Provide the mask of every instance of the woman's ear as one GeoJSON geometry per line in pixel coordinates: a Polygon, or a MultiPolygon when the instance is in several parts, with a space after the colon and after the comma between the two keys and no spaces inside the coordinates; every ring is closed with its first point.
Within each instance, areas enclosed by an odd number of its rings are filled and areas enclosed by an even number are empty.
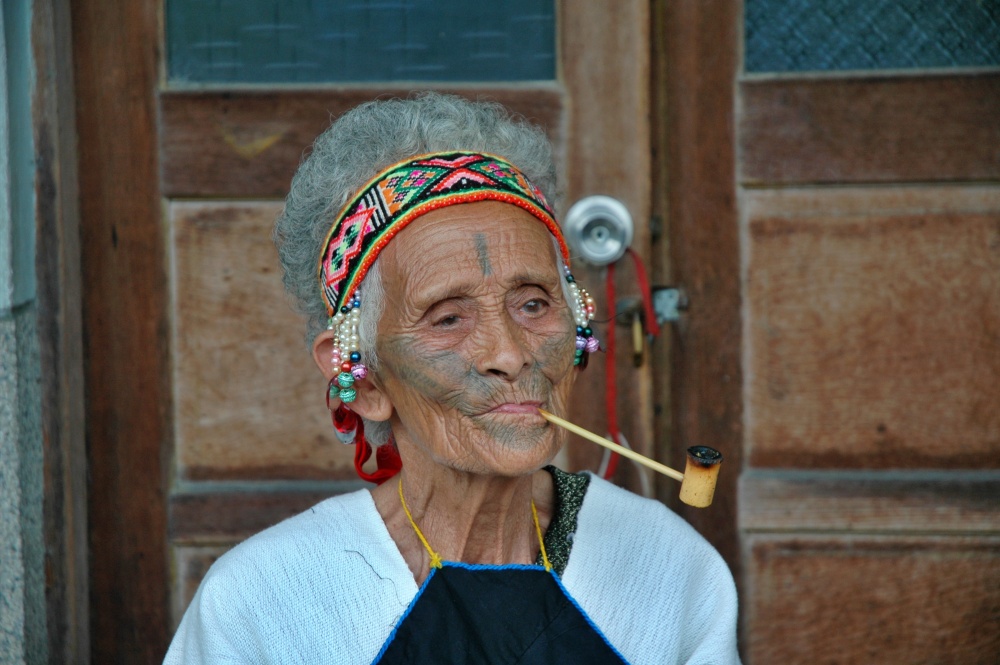
{"type": "MultiPolygon", "coordinates": [[[[374,373],[370,372],[365,379],[355,381],[352,387],[356,390],[356,399],[350,403],[350,409],[364,418],[373,421],[388,421],[393,412],[392,404],[374,373]]],[[[333,346],[334,332],[326,329],[316,337],[313,343],[313,359],[320,371],[328,382],[334,379],[341,371],[339,367],[334,367],[331,361],[333,346]]],[[[335,408],[340,402],[331,400],[331,408],[335,408]]]]}
{"type": "Polygon", "coordinates": [[[340,369],[332,366],[331,358],[333,347],[334,331],[330,330],[325,330],[318,335],[314,340],[312,349],[313,357],[315,363],[325,378],[329,381],[334,378],[340,369]]]}
{"type": "Polygon", "coordinates": [[[369,421],[388,421],[393,413],[393,406],[391,402],[374,373],[370,372],[364,380],[356,381],[353,386],[356,391],[356,398],[350,405],[350,409],[369,421]]]}

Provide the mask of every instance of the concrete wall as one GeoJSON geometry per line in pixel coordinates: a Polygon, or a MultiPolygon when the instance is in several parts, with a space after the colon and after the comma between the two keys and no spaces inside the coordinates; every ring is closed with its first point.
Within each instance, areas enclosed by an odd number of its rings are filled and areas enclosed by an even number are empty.
{"type": "Polygon", "coordinates": [[[27,0],[12,0],[3,2],[0,61],[0,663],[39,663],[48,661],[47,647],[44,560],[43,491],[44,485],[41,422],[41,378],[34,267],[34,182],[31,107],[33,69],[30,40],[31,14],[27,0]]]}
{"type": "Polygon", "coordinates": [[[0,663],[46,662],[46,623],[42,503],[43,469],[41,432],[39,355],[35,305],[31,303],[0,313],[0,663]]]}

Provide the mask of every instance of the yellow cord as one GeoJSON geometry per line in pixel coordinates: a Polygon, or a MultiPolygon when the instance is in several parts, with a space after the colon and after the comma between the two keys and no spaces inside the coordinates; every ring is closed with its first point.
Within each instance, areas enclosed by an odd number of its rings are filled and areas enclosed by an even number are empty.
{"type": "Polygon", "coordinates": [[[547,556],[536,508],[533,499],[531,504],[533,517],[542,557],[544,567],[547,572],[551,572],[551,565],[547,556]]]}
{"type": "Polygon", "coordinates": [[[402,483],[402,478],[400,476],[398,486],[399,495],[403,509],[419,539],[429,554],[431,560],[430,564],[432,568],[442,568],[442,559],[431,547],[412,517],[404,498],[402,483]]]}
{"type": "MultiPolygon", "coordinates": [[[[408,519],[416,534],[430,556],[431,561],[430,564],[432,568],[442,568],[443,563],[441,557],[433,550],[417,525],[410,512],[404,498],[401,476],[398,483],[398,491],[402,507],[408,519]]],[[[533,499],[531,505],[534,523],[540,547],[544,567],[546,571],[551,571],[551,565],[548,559],[544,544],[536,508],[533,499]]]]}

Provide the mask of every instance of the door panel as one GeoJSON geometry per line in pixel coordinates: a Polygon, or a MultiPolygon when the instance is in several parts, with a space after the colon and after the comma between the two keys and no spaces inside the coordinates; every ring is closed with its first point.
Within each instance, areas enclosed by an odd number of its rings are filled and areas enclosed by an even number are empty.
{"type": "Polygon", "coordinates": [[[744,107],[740,117],[741,179],[746,185],[831,183],[969,181],[996,180],[1000,175],[1000,123],[985,120],[1000,117],[1000,74],[986,70],[975,74],[936,72],[920,75],[866,75],[857,77],[745,80],[739,84],[744,107]]]}
{"type": "Polygon", "coordinates": [[[754,536],[747,539],[749,577],[749,613],[755,616],[782,617],[782,621],[758,623],[748,635],[748,650],[754,663],[847,662],[912,663],[932,662],[993,663],[1000,647],[1000,635],[993,629],[1000,618],[1000,610],[988,599],[1000,592],[1000,539],[994,537],[754,536]],[[803,660],[803,654],[817,654],[814,660],[803,660]]]}
{"type": "Polygon", "coordinates": [[[562,117],[565,92],[562,85],[553,82],[521,84],[508,88],[431,84],[411,88],[385,85],[350,88],[297,90],[281,89],[257,90],[209,90],[197,92],[167,89],[159,94],[162,135],[162,189],[165,197],[217,197],[282,198],[306,148],[339,115],[365,101],[381,98],[406,97],[411,91],[432,88],[472,98],[480,97],[496,101],[547,129],[552,140],[561,145],[563,137],[562,117]]]}
{"type": "Polygon", "coordinates": [[[973,187],[899,188],[750,192],[746,199],[748,344],[749,364],[748,408],[754,416],[746,433],[751,465],[775,468],[975,468],[1000,466],[1000,345],[1000,199],[996,190],[973,187]]]}
{"type": "Polygon", "coordinates": [[[315,394],[315,366],[305,345],[301,319],[290,308],[281,284],[270,232],[281,207],[278,202],[187,202],[170,202],[167,211],[171,254],[173,331],[172,340],[176,472],[178,481],[238,479],[244,480],[294,478],[341,480],[354,478],[353,447],[331,445],[329,438],[330,418],[324,407],[322,392],[315,394]]]}

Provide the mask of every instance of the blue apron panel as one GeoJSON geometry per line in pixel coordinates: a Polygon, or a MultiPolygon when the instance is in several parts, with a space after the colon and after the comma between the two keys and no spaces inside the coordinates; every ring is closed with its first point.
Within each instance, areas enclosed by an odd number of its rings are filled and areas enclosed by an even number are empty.
{"type": "Polygon", "coordinates": [[[553,665],[562,663],[578,665],[617,664],[627,663],[565,591],[554,575],[537,566],[476,566],[446,563],[443,568],[433,571],[374,661],[382,665],[413,663],[553,665]]]}

